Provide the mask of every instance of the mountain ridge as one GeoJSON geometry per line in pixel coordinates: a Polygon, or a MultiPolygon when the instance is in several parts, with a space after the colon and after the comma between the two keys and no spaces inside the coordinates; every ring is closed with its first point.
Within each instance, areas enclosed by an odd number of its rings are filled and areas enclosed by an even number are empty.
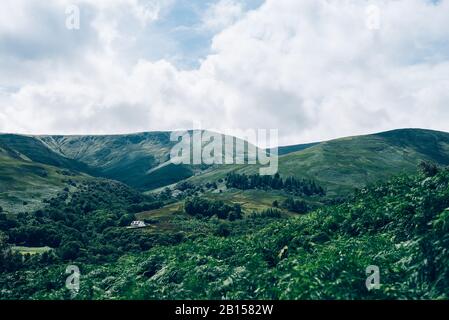
{"type": "MultiPolygon", "coordinates": [[[[120,181],[143,191],[156,189],[185,180],[197,183],[213,182],[226,177],[227,173],[232,172],[254,174],[259,169],[259,165],[243,165],[205,166],[175,165],[168,162],[171,148],[178,142],[170,141],[170,132],[155,131],[121,135],[42,135],[36,136],[5,134],[0,134],[0,145],[5,163],[16,163],[18,168],[25,164],[40,164],[56,168],[73,171],[76,175],[83,174],[120,181]]],[[[279,159],[279,173],[283,176],[291,176],[314,179],[323,184],[331,194],[338,195],[397,174],[414,171],[419,161],[431,161],[441,165],[449,165],[449,133],[435,130],[409,128],[392,130],[373,134],[347,137],[316,143],[285,146],[281,147],[279,159]]],[[[4,176],[0,178],[6,180],[13,178],[20,184],[17,178],[4,170],[4,176]]],[[[19,175],[21,170],[17,169],[13,175],[19,175]]]]}

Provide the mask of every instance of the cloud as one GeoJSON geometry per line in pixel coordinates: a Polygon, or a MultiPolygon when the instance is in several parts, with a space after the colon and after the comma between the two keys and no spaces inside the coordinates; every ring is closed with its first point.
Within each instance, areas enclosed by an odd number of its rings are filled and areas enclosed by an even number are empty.
{"type": "Polygon", "coordinates": [[[449,19],[449,5],[447,1],[433,2],[422,0],[380,1],[270,0],[253,10],[243,10],[243,5],[233,1],[219,1],[205,8],[200,22],[215,30],[207,55],[196,68],[181,69],[162,53],[177,48],[172,38],[159,36],[171,30],[160,30],[167,13],[177,7],[176,0],[164,7],[161,2],[124,1],[84,1],[80,5],[85,19],[79,34],[73,35],[56,26],[65,19],[56,14],[61,7],[49,5],[37,8],[21,2],[7,2],[16,9],[14,16],[18,22],[13,26],[3,21],[0,25],[0,62],[0,82],[0,131],[30,133],[110,133],[187,128],[195,121],[202,121],[204,126],[224,130],[228,128],[279,128],[281,143],[305,142],[403,127],[422,127],[448,131],[449,73],[449,19]],[[367,6],[373,2],[379,9],[379,28],[367,28],[367,6]],[[43,24],[32,28],[28,16],[37,12],[43,24]]]}
{"type": "Polygon", "coordinates": [[[213,31],[220,31],[225,28],[229,26],[239,19],[243,14],[244,10],[242,4],[232,0],[221,0],[217,2],[210,5],[207,10],[203,13],[202,22],[202,26],[208,30],[213,31]]]}

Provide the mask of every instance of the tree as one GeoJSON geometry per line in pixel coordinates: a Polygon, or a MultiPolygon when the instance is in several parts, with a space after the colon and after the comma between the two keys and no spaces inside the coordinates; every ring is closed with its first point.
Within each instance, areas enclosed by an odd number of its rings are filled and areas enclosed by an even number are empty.
{"type": "Polygon", "coordinates": [[[184,209],[186,213],[192,216],[207,217],[211,217],[215,215],[220,219],[228,219],[232,221],[237,219],[241,219],[242,215],[242,210],[239,204],[230,205],[226,204],[222,201],[209,201],[209,200],[197,197],[193,197],[186,200],[184,205],[184,209]]]}
{"type": "Polygon", "coordinates": [[[306,213],[311,210],[310,209],[306,202],[302,200],[294,200],[293,198],[289,197],[284,201],[282,206],[286,209],[293,212],[302,214],[306,213]]]}
{"type": "Polygon", "coordinates": [[[438,167],[435,163],[431,162],[423,161],[421,163],[420,161],[419,167],[420,171],[427,177],[432,177],[436,175],[439,171],[438,167]]]}
{"type": "Polygon", "coordinates": [[[8,243],[8,236],[4,233],[0,231],[0,271],[14,271],[20,268],[22,264],[22,259],[20,253],[14,253],[11,249],[10,245],[8,243]]]}
{"type": "Polygon", "coordinates": [[[216,235],[222,237],[228,237],[230,234],[230,230],[228,225],[224,223],[220,223],[217,228],[215,232],[216,235]]]}
{"type": "Polygon", "coordinates": [[[71,241],[69,242],[64,244],[60,247],[59,252],[59,254],[63,260],[74,260],[79,257],[80,252],[81,248],[82,247],[80,243],[76,241],[71,241]]]}
{"type": "Polygon", "coordinates": [[[124,214],[119,220],[119,225],[123,227],[125,226],[129,226],[130,224],[134,219],[134,215],[132,214],[124,214]]]}

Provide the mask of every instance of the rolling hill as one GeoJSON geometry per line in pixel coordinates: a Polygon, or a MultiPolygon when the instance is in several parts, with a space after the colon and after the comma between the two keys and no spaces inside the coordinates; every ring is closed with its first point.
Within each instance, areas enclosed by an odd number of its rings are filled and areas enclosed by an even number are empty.
{"type": "MultiPolygon", "coordinates": [[[[36,137],[55,152],[67,157],[84,163],[95,170],[95,175],[121,181],[131,186],[141,189],[149,189],[159,186],[160,180],[155,172],[151,170],[168,161],[170,150],[174,143],[170,141],[170,132],[152,132],[150,133],[144,133],[125,135],[83,136],[44,136],[36,137]]],[[[164,183],[170,184],[180,179],[186,178],[192,175],[192,169],[185,167],[179,167],[170,172],[166,172],[164,183]],[[168,176],[172,173],[171,177],[168,176]]]]}
{"type": "Polygon", "coordinates": [[[37,203],[44,197],[55,193],[67,185],[63,182],[68,180],[66,175],[100,177],[119,181],[139,190],[144,191],[166,186],[188,178],[210,167],[203,165],[175,165],[170,162],[170,150],[177,142],[170,141],[170,132],[148,132],[122,135],[84,136],[29,136],[10,134],[0,135],[0,154],[1,158],[0,177],[0,205],[11,211],[13,205],[18,210],[22,210],[22,203],[37,203]],[[62,176],[58,176],[57,172],[64,172],[62,176]]]}
{"type": "MultiPolygon", "coordinates": [[[[283,176],[291,176],[314,179],[327,188],[328,194],[335,195],[347,193],[354,189],[379,180],[384,180],[394,175],[416,171],[416,166],[422,161],[431,161],[444,166],[449,165],[449,133],[418,129],[401,129],[376,134],[343,138],[320,143],[302,150],[279,156],[279,173],[283,176]]],[[[191,178],[191,182],[200,182],[222,178],[230,172],[253,174],[258,172],[258,166],[245,165],[236,167],[228,166],[222,167],[191,178]]]]}
{"type": "MultiPolygon", "coordinates": [[[[170,132],[147,132],[141,133],[122,135],[84,136],[40,136],[35,138],[44,143],[49,148],[65,157],[81,162],[89,166],[95,175],[120,181],[140,190],[148,190],[169,185],[188,178],[210,167],[206,165],[173,165],[170,160],[170,151],[177,141],[170,141],[170,132]]],[[[193,130],[188,132],[192,134],[193,130]]]]}
{"type": "MultiPolygon", "coordinates": [[[[117,180],[143,191],[157,189],[186,179],[194,183],[214,182],[232,172],[253,174],[258,172],[259,167],[255,165],[194,166],[188,165],[174,165],[169,162],[170,150],[176,142],[170,141],[170,132],[150,132],[126,135],[88,136],[26,136],[6,134],[0,136],[0,205],[8,209],[15,205],[21,208],[23,203],[37,203],[43,196],[56,192],[67,185],[68,175],[77,177],[94,176],[117,180]]],[[[343,138],[319,143],[280,147],[279,171],[282,176],[291,176],[314,179],[327,189],[329,195],[342,195],[373,182],[386,179],[397,174],[414,172],[419,161],[431,161],[441,165],[449,165],[449,133],[417,129],[403,129],[369,135],[343,138]]]]}
{"type": "Polygon", "coordinates": [[[75,181],[85,180],[88,176],[69,169],[78,167],[85,168],[85,166],[59,156],[53,153],[37,141],[33,139],[17,137],[8,137],[0,136],[0,206],[8,213],[17,213],[29,210],[35,210],[41,206],[43,199],[51,197],[55,195],[64,188],[68,186],[70,180],[75,181]],[[18,148],[12,149],[13,145],[18,148]]]}
{"type": "MultiPolygon", "coordinates": [[[[184,178],[179,172],[183,167],[169,165],[164,159],[170,147],[156,133],[116,136],[88,137],[46,137],[0,136],[0,205],[2,209],[0,220],[0,299],[73,299],[61,277],[69,264],[81,265],[85,279],[76,299],[233,299],[447,299],[448,273],[449,169],[435,168],[412,174],[421,160],[431,161],[444,166],[449,165],[449,133],[426,130],[407,129],[333,140],[306,147],[292,146],[279,159],[280,175],[315,179],[328,188],[328,195],[341,195],[355,188],[402,173],[408,173],[359,190],[341,201],[334,201],[321,193],[308,193],[285,187],[277,189],[275,184],[252,184],[250,189],[227,183],[233,180],[212,182],[230,172],[257,173],[256,165],[231,165],[189,169],[198,171],[186,180],[197,184],[184,183],[177,186],[175,192],[144,194],[123,183],[89,175],[113,175],[123,180],[138,176],[149,183],[169,184],[172,177],[184,178]],[[383,273],[380,291],[367,291],[364,271],[368,265],[379,266],[383,273]],[[141,228],[128,227],[137,218],[148,224],[141,228]],[[295,201],[304,201],[303,207],[295,205],[295,201]]],[[[271,183],[280,177],[270,177],[271,183]]]]}

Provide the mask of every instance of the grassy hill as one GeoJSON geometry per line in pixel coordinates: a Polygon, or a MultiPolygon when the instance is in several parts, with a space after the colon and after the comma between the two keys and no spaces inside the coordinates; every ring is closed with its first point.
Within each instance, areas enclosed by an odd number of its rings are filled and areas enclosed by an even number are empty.
{"type": "MultiPolygon", "coordinates": [[[[430,161],[443,165],[449,165],[449,133],[428,130],[414,129],[402,129],[376,134],[343,138],[320,143],[305,149],[279,156],[279,173],[283,176],[291,176],[314,179],[327,188],[329,195],[347,193],[355,188],[359,188],[379,180],[384,180],[396,174],[414,172],[418,163],[423,160],[430,161]]],[[[225,166],[189,179],[194,182],[200,182],[222,178],[232,171],[251,174],[257,173],[259,168],[255,166],[246,165],[237,167],[225,166]]]]}
{"type": "Polygon", "coordinates": [[[320,143],[309,143],[307,144],[303,144],[284,146],[280,146],[278,149],[278,155],[280,156],[295,152],[301,151],[307,149],[316,145],[320,143]]]}
{"type": "Polygon", "coordinates": [[[90,168],[85,164],[71,157],[66,157],[56,152],[47,146],[41,141],[35,137],[10,134],[0,135],[0,147],[3,153],[9,157],[22,160],[63,168],[76,171],[91,172],[90,168]]]}
{"type": "MultiPolygon", "coordinates": [[[[114,179],[119,180],[133,186],[141,188],[150,188],[152,179],[148,172],[153,168],[169,160],[169,152],[173,144],[170,140],[170,134],[166,132],[153,132],[147,133],[124,135],[86,136],[43,136],[38,138],[53,150],[71,159],[75,159],[88,165],[96,170],[97,175],[114,179]]],[[[181,174],[182,178],[191,175],[189,171],[181,174]]]]}
{"type": "MultiPolygon", "coordinates": [[[[43,136],[33,137],[17,135],[0,135],[1,164],[0,168],[1,190],[0,198],[4,207],[11,210],[15,203],[22,210],[22,203],[37,203],[41,196],[55,192],[64,186],[68,179],[65,170],[76,175],[87,174],[117,180],[144,191],[160,188],[186,179],[195,183],[214,182],[233,171],[251,174],[258,172],[259,167],[254,165],[199,166],[185,165],[174,165],[169,162],[170,150],[176,142],[170,141],[170,132],[150,132],[126,135],[86,136],[43,136]]],[[[396,174],[414,172],[417,164],[423,160],[432,161],[441,165],[449,165],[449,134],[430,130],[404,129],[369,135],[344,138],[320,143],[280,147],[279,171],[282,176],[291,176],[314,179],[328,190],[328,196],[346,194],[354,189],[379,180],[384,180],[396,174]]]]}
{"type": "Polygon", "coordinates": [[[28,136],[8,134],[0,135],[0,205],[9,211],[19,212],[25,209],[23,203],[35,204],[27,208],[35,208],[43,198],[53,195],[66,186],[67,174],[80,176],[85,175],[111,179],[120,181],[140,190],[149,190],[169,185],[190,177],[201,171],[210,167],[202,165],[175,165],[170,162],[170,150],[177,142],[170,141],[170,132],[150,132],[125,135],[86,136],[28,136]]]}
{"type": "MultiPolygon", "coordinates": [[[[423,159],[443,165],[449,164],[449,133],[409,129],[328,141],[280,156],[281,175],[317,179],[335,194],[378,180],[388,179],[360,189],[341,201],[334,201],[321,193],[295,193],[300,189],[276,189],[274,184],[252,184],[250,189],[239,190],[240,184],[228,184],[233,179],[206,184],[232,170],[247,173],[257,172],[257,166],[206,167],[204,173],[187,179],[201,184],[181,183],[172,191],[144,194],[123,183],[91,176],[66,168],[79,163],[106,170],[116,168],[126,177],[128,171],[107,154],[113,153],[132,164],[147,153],[139,150],[151,139],[136,140],[121,136],[97,139],[75,137],[71,144],[69,137],[39,137],[32,140],[8,136],[0,149],[0,204],[6,213],[0,215],[0,299],[71,299],[65,285],[67,264],[80,266],[83,278],[77,299],[428,299],[448,299],[449,169],[426,166],[416,176],[416,165],[423,159]],[[381,288],[369,291],[365,285],[366,266],[377,265],[381,273],[381,288]],[[128,227],[136,219],[146,219],[147,226],[136,229],[128,227]],[[290,196],[306,202],[306,211],[291,203],[290,196]],[[13,216],[12,210],[25,213],[13,216]]],[[[158,174],[156,181],[161,181],[183,167],[172,167],[161,160],[155,160],[146,174],[158,174]]],[[[154,160],[162,153],[155,147],[154,160]]],[[[271,176],[271,182],[282,179],[271,176]]]]}
{"type": "Polygon", "coordinates": [[[192,176],[208,167],[203,165],[174,165],[170,163],[170,151],[177,142],[170,141],[170,132],[148,132],[124,135],[84,136],[42,136],[37,138],[54,151],[66,157],[86,164],[95,170],[96,175],[120,181],[141,190],[147,190],[169,185],[192,176]]]}
{"type": "Polygon", "coordinates": [[[34,210],[42,206],[42,200],[53,196],[67,186],[69,180],[77,181],[87,179],[82,175],[56,167],[26,160],[9,155],[11,154],[0,147],[0,205],[6,213],[13,213],[13,214],[30,210],[34,210]]]}

